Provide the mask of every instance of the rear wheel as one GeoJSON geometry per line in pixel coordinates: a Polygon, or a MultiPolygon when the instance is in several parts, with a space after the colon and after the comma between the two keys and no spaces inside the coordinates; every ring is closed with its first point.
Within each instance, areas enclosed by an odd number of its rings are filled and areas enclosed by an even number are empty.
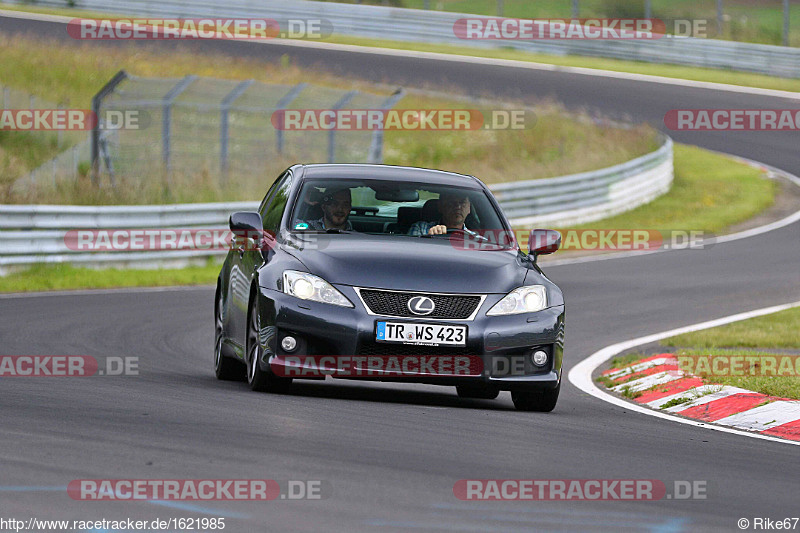
{"type": "Polygon", "coordinates": [[[244,368],[239,362],[229,357],[225,357],[223,353],[224,339],[224,334],[222,314],[222,301],[218,290],[215,300],[215,336],[214,359],[215,373],[217,378],[221,380],[234,381],[240,381],[244,376],[244,368]]]}
{"type": "Polygon", "coordinates": [[[528,392],[512,391],[512,400],[516,408],[522,411],[545,412],[551,412],[556,406],[560,390],[560,384],[554,389],[547,390],[540,392],[528,392]]]}
{"type": "Polygon", "coordinates": [[[280,392],[286,389],[291,382],[291,378],[283,378],[276,376],[271,372],[262,370],[259,363],[263,354],[263,348],[259,338],[261,328],[260,323],[260,315],[258,311],[258,298],[256,294],[251,303],[248,318],[247,336],[246,340],[247,380],[248,384],[252,390],[262,392],[280,392]]]}
{"type": "Polygon", "coordinates": [[[486,386],[480,386],[458,385],[456,388],[458,396],[462,398],[483,399],[487,399],[489,400],[498,398],[499,393],[499,389],[486,386]]]}

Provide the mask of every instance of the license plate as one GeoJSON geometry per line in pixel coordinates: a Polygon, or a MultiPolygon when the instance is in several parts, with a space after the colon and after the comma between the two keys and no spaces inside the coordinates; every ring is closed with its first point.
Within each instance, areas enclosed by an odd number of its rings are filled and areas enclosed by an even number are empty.
{"type": "Polygon", "coordinates": [[[419,323],[377,322],[376,341],[383,342],[411,344],[466,346],[467,327],[458,325],[423,324],[419,323]]]}

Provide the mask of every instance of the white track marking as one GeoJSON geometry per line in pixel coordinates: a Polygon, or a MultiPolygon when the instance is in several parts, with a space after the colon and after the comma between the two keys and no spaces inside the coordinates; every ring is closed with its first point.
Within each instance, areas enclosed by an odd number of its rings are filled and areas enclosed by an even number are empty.
{"type": "MultiPolygon", "coordinates": [[[[669,249],[659,249],[647,251],[627,251],[598,255],[594,255],[570,259],[557,260],[542,262],[540,266],[544,269],[558,266],[616,259],[621,259],[680,250],[676,248],[669,249]]],[[[739,232],[710,239],[712,244],[720,244],[739,240],[759,235],[785,227],[800,221],[800,211],[796,211],[787,217],[771,223],[739,232]]],[[[717,152],[722,155],[733,158],[755,167],[761,168],[773,174],[779,175],[800,187],[800,177],[783,170],[752,160],[729,154],[717,152]]]]}
{"type": "MultiPolygon", "coordinates": [[[[666,412],[681,412],[687,409],[731,396],[736,394],[747,393],[753,393],[751,391],[734,387],[725,386],[720,389],[719,385],[704,385],[672,397],[684,397],[693,398],[691,401],[665,409],[666,412]],[[711,391],[711,393],[706,395],[695,398],[696,395],[702,394],[707,391],[711,391]],[[715,392],[714,389],[719,389],[715,392]]],[[[652,405],[657,402],[651,402],[648,405],[658,408],[668,402],[664,402],[659,405],[652,405]]]]}
{"type": "Polygon", "coordinates": [[[717,420],[715,423],[755,431],[762,431],[795,421],[800,417],[800,401],[776,401],[762,406],[758,407],[717,420]]]}
{"type": "Polygon", "coordinates": [[[677,359],[673,357],[661,357],[659,358],[625,367],[610,373],[604,375],[606,378],[615,379],[624,375],[631,374],[652,368],[657,366],[668,365],[677,365],[677,359]]]}
{"type": "Polygon", "coordinates": [[[715,327],[770,314],[800,306],[800,301],[755,310],[725,317],[633,339],[605,347],[588,357],[572,368],[568,375],[569,381],[580,390],[599,399],[618,406],[628,410],[688,425],[765,440],[800,446],[800,441],[791,441],[757,433],[753,433],[732,428],[676,416],[649,408],[626,400],[613,395],[599,388],[592,380],[593,372],[612,357],[628,349],[658,341],[669,337],[715,327]]]}
{"type": "Polygon", "coordinates": [[[683,372],[671,370],[648,375],[632,381],[613,386],[611,390],[619,393],[626,389],[632,392],[644,391],[654,387],[680,379],[684,377],[683,372]]]}

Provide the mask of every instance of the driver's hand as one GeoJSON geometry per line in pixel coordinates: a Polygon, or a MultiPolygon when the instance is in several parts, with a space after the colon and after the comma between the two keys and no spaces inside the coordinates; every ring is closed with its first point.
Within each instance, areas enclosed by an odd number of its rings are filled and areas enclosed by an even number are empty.
{"type": "Polygon", "coordinates": [[[447,232],[447,227],[444,225],[437,225],[432,227],[431,227],[428,232],[429,235],[437,235],[446,234],[447,232]]]}

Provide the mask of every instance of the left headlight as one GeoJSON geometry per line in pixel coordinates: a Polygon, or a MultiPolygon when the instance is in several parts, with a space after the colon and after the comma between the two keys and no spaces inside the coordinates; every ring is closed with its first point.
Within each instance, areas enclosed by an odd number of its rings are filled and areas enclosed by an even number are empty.
{"type": "Polygon", "coordinates": [[[319,277],[308,273],[290,270],[286,270],[283,274],[283,292],[290,295],[301,299],[315,301],[345,307],[355,307],[345,296],[326,281],[319,277]]]}
{"type": "Polygon", "coordinates": [[[541,285],[533,285],[516,288],[505,296],[498,302],[487,312],[487,316],[499,316],[526,313],[539,311],[547,307],[547,297],[546,288],[541,285]]]}

